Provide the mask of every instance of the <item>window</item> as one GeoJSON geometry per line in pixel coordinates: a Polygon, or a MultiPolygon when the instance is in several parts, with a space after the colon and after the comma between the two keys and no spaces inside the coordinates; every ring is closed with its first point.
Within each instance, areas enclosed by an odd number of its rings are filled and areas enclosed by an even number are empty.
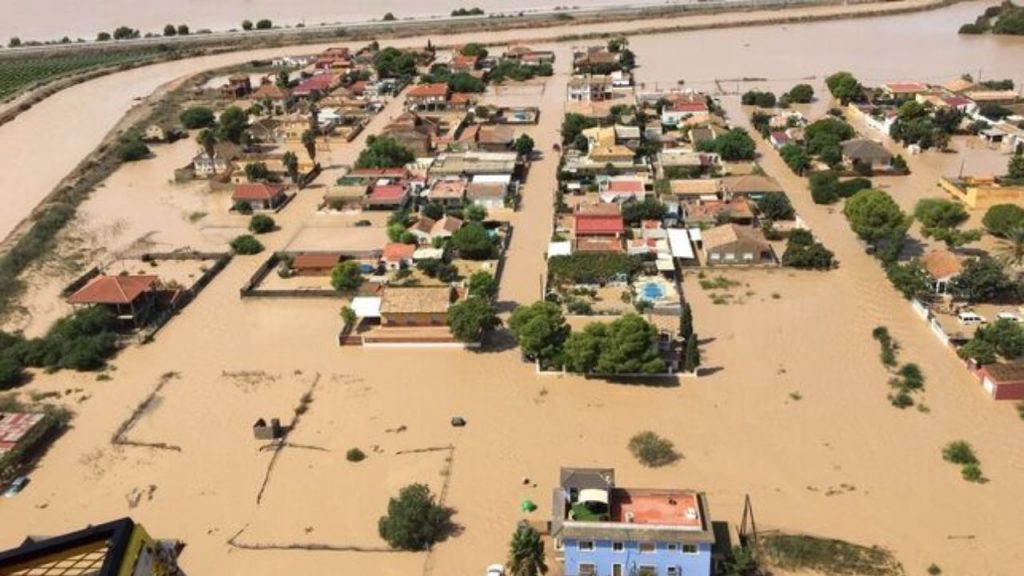
{"type": "Polygon", "coordinates": [[[624,543],[622,542],[614,542],[613,541],[612,546],[613,551],[618,552],[623,552],[624,550],[624,543]]]}
{"type": "Polygon", "coordinates": [[[736,254],[731,252],[725,254],[725,259],[730,261],[736,259],[736,254]]]}
{"type": "Polygon", "coordinates": [[[655,553],[655,543],[643,542],[639,544],[639,549],[640,553],[655,553]]]}
{"type": "Polygon", "coordinates": [[[678,549],[678,545],[673,543],[671,543],[667,545],[667,549],[670,551],[675,551],[678,549]]]}
{"type": "Polygon", "coordinates": [[[587,563],[579,563],[579,576],[597,576],[596,565],[587,563]]]}
{"type": "Polygon", "coordinates": [[[754,259],[754,254],[752,253],[744,253],[742,258],[746,261],[753,261],[754,259]]]}
{"type": "Polygon", "coordinates": [[[678,566],[669,566],[667,567],[666,568],[666,576],[678,576],[680,575],[680,571],[678,566]]]}
{"type": "Polygon", "coordinates": [[[717,261],[721,259],[721,254],[719,253],[711,253],[710,256],[710,260],[715,261],[717,261]]]}
{"type": "Polygon", "coordinates": [[[612,569],[611,576],[624,576],[623,565],[617,563],[612,565],[612,569]]]}
{"type": "Polygon", "coordinates": [[[564,550],[564,546],[563,542],[559,539],[555,538],[557,539],[554,539],[554,548],[556,551],[560,551],[564,550]]]}
{"type": "Polygon", "coordinates": [[[688,554],[692,555],[694,554],[698,554],[699,550],[697,544],[683,544],[682,549],[682,554],[688,554]]]}
{"type": "Polygon", "coordinates": [[[657,570],[655,566],[642,566],[644,565],[638,567],[637,576],[657,576],[657,570]]]}
{"type": "Polygon", "coordinates": [[[578,550],[583,551],[594,551],[594,541],[578,541],[578,550]]]}

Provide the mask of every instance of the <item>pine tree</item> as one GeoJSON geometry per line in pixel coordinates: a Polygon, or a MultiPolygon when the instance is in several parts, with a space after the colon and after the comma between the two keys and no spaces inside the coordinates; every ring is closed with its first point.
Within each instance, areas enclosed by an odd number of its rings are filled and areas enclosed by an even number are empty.
{"type": "Polygon", "coordinates": [[[698,346],[698,338],[696,334],[691,334],[689,338],[686,341],[684,353],[683,366],[685,372],[695,373],[700,364],[700,354],[698,346]]]}
{"type": "Polygon", "coordinates": [[[682,312],[680,320],[680,337],[684,342],[689,340],[693,332],[693,324],[692,311],[689,303],[685,303],[682,312]]]}

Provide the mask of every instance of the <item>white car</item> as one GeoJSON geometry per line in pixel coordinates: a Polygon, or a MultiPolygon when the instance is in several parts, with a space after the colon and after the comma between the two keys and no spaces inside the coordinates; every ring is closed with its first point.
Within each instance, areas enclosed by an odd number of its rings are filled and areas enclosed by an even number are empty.
{"type": "Polygon", "coordinates": [[[12,481],[2,495],[7,498],[12,498],[19,494],[24,487],[28,484],[29,480],[26,476],[19,476],[12,481]]]}
{"type": "Polygon", "coordinates": [[[503,565],[499,564],[493,564],[487,567],[485,576],[504,576],[504,570],[503,565]]]}
{"type": "Polygon", "coordinates": [[[971,311],[962,311],[958,313],[957,318],[960,323],[966,325],[971,325],[982,324],[986,322],[985,318],[971,311]]]}
{"type": "Polygon", "coordinates": [[[1000,312],[996,314],[996,320],[1009,320],[1018,323],[1022,322],[1021,318],[1015,314],[1008,312],[1000,312]]]}

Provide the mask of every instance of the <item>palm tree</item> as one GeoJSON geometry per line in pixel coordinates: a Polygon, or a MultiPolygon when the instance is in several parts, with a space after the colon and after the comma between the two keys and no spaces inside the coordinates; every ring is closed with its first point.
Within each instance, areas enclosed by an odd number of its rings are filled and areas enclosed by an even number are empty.
{"type": "Polygon", "coordinates": [[[548,570],[545,561],[544,545],[537,531],[526,525],[519,527],[514,534],[510,544],[508,563],[509,576],[538,576],[546,574],[548,570]]]}
{"type": "Polygon", "coordinates": [[[1010,231],[1003,243],[1002,256],[1006,262],[1014,266],[1020,266],[1024,261],[1024,226],[1017,226],[1010,231]]]}
{"type": "Polygon", "coordinates": [[[316,134],[311,130],[307,130],[301,135],[301,140],[311,160],[315,162],[316,158],[316,134]]]}
{"type": "Polygon", "coordinates": [[[213,159],[215,150],[216,141],[216,137],[213,131],[209,129],[203,129],[197,136],[197,143],[202,147],[206,154],[211,159],[213,159]]]}

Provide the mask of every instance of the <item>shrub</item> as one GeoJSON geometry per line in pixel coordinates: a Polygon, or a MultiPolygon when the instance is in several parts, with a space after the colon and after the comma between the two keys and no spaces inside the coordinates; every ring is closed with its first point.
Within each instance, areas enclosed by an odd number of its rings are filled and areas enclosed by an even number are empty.
{"type": "Polygon", "coordinates": [[[195,106],[184,110],[179,117],[182,124],[186,129],[197,129],[211,127],[215,122],[215,116],[213,111],[207,107],[195,106]]]}
{"type": "Polygon", "coordinates": [[[978,464],[967,464],[962,467],[961,474],[963,479],[970,482],[981,482],[983,478],[982,472],[978,464]]]}
{"type": "Polygon", "coordinates": [[[350,448],[346,453],[346,460],[350,462],[359,462],[365,459],[366,457],[365,453],[358,448],[350,448]]]}
{"type": "Polygon", "coordinates": [[[680,456],[675,450],[673,443],[669,440],[661,437],[651,431],[642,431],[633,436],[628,443],[628,449],[641,464],[650,467],[661,467],[675,462],[680,456]]]}
{"type": "Polygon", "coordinates": [[[1020,227],[1024,224],[1024,209],[1014,204],[997,204],[989,208],[986,212],[983,218],[982,223],[989,232],[997,236],[1008,237],[1012,231],[1020,227]]]}
{"type": "Polygon", "coordinates": [[[120,160],[124,162],[133,162],[147,158],[150,154],[149,148],[138,138],[129,138],[121,142],[117,149],[117,155],[120,160]]]}
{"type": "Polygon", "coordinates": [[[243,201],[239,201],[234,204],[233,209],[238,213],[242,215],[248,215],[252,214],[253,210],[251,204],[248,202],[243,201]]]}
{"type": "Polygon", "coordinates": [[[392,497],[389,501],[386,515],[379,519],[378,530],[381,537],[393,548],[416,551],[427,549],[444,535],[449,527],[450,513],[436,502],[428,487],[423,484],[411,484],[401,489],[397,498],[392,497]]]}
{"type": "Polygon", "coordinates": [[[252,216],[249,225],[249,230],[255,234],[261,234],[268,233],[274,230],[276,226],[276,224],[273,218],[269,216],[261,214],[252,216]]]}
{"type": "Polygon", "coordinates": [[[340,291],[353,291],[359,288],[363,281],[362,273],[358,262],[354,260],[347,260],[336,265],[331,272],[331,284],[334,289],[340,291]]]}
{"type": "Polygon", "coordinates": [[[787,195],[782,192],[771,192],[763,196],[757,203],[757,207],[763,216],[772,220],[792,220],[795,216],[795,211],[787,195]]]}
{"type": "Polygon", "coordinates": [[[924,388],[924,376],[922,371],[919,366],[913,363],[909,363],[902,365],[898,372],[902,380],[902,385],[910,390],[918,390],[924,388]]]}
{"type": "Polygon", "coordinates": [[[247,234],[238,236],[231,241],[230,244],[231,249],[237,254],[242,255],[252,255],[257,254],[263,251],[264,247],[261,242],[251,235],[247,234]]]}
{"type": "Polygon", "coordinates": [[[970,444],[962,440],[951,442],[945,446],[942,452],[944,460],[955,464],[964,465],[979,464],[979,461],[974,453],[970,444]]]}

